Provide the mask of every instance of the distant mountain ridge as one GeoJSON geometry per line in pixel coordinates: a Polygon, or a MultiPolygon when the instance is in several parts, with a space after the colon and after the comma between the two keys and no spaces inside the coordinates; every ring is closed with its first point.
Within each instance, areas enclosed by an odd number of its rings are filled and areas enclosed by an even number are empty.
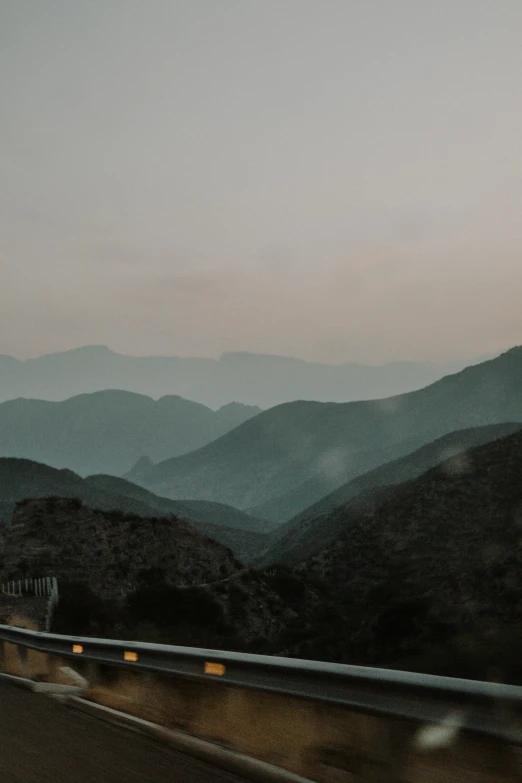
{"type": "Polygon", "coordinates": [[[383,400],[335,404],[301,401],[282,405],[263,412],[201,449],[132,474],[132,480],[161,495],[172,497],[187,497],[223,502],[245,510],[270,509],[270,519],[280,522],[286,521],[345,483],[370,470],[414,451],[424,445],[454,431],[479,426],[522,421],[522,348],[518,347],[497,358],[446,377],[421,390],[383,400]]]}
{"type": "Polygon", "coordinates": [[[0,402],[21,397],[57,401],[81,394],[110,389],[119,389],[149,396],[155,399],[169,395],[178,395],[214,408],[236,401],[265,408],[298,399],[339,402],[385,397],[423,387],[449,373],[458,371],[473,362],[467,361],[436,363],[399,362],[378,366],[349,363],[337,366],[310,362],[285,357],[241,352],[223,354],[220,359],[165,357],[160,356],[138,357],[121,355],[103,346],[88,346],[23,361],[0,354],[0,402]]]}
{"type": "Polygon", "coordinates": [[[11,400],[0,404],[0,456],[26,458],[60,468],[67,468],[84,475],[95,473],[108,473],[119,475],[130,470],[138,459],[148,458],[155,461],[189,452],[215,439],[257,413],[260,409],[238,403],[231,403],[216,411],[201,404],[172,395],[156,400],[130,392],[115,390],[78,395],[61,402],[26,399],[11,400]]]}

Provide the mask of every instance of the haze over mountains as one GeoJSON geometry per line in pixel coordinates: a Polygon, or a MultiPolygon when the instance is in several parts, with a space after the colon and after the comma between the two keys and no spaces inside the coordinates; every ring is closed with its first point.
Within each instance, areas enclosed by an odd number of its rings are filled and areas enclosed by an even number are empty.
{"type": "Polygon", "coordinates": [[[9,356],[0,356],[0,402],[21,397],[49,400],[63,400],[79,394],[110,389],[126,390],[149,396],[155,399],[168,395],[178,395],[215,409],[235,401],[264,408],[299,399],[340,402],[384,397],[421,388],[449,373],[456,372],[474,361],[440,363],[399,362],[378,366],[370,366],[354,363],[336,366],[312,363],[284,357],[249,353],[224,353],[220,359],[165,357],[135,357],[118,354],[103,346],[87,346],[81,348],[22,361],[9,356]]]}
{"type": "Polygon", "coordinates": [[[94,475],[84,479],[69,470],[60,470],[28,460],[8,458],[0,458],[0,523],[9,527],[17,503],[23,500],[53,497],[76,499],[93,508],[105,511],[117,511],[142,517],[173,516],[186,520],[195,528],[233,550],[235,555],[244,562],[250,562],[268,547],[268,533],[273,527],[268,521],[259,519],[226,505],[199,501],[177,501],[156,496],[144,489],[122,479],[106,475],[94,475]]]}
{"type": "Polygon", "coordinates": [[[385,464],[348,482],[287,522],[274,528],[269,537],[269,549],[258,561],[266,565],[272,563],[297,564],[330,544],[346,532],[344,525],[347,517],[332,513],[351,502],[350,508],[359,513],[376,502],[379,497],[391,487],[413,479],[442,463],[446,470],[462,476],[473,473],[473,458],[470,450],[477,446],[495,441],[522,430],[522,422],[491,425],[453,432],[397,460],[385,464]]]}
{"type": "MultiPolygon", "coordinates": [[[[430,667],[418,657],[452,641],[460,633],[498,632],[522,622],[520,566],[522,495],[522,347],[517,347],[496,358],[445,377],[422,389],[386,399],[344,403],[292,401],[264,411],[233,403],[219,412],[171,395],[158,401],[129,392],[109,391],[81,395],[63,402],[18,399],[0,405],[0,442],[4,448],[32,448],[61,464],[106,465],[117,468],[140,455],[126,479],[98,471],[86,477],[26,459],[0,458],[0,552],[3,577],[15,580],[30,570],[59,576],[65,584],[75,577],[114,613],[112,621],[132,637],[367,664],[401,665],[404,660],[416,659],[415,668],[430,667]],[[222,427],[229,430],[197,449],[153,464],[149,454],[189,447],[196,437],[210,437],[222,427]]],[[[60,630],[68,630],[78,613],[73,599],[72,608],[60,630]]],[[[461,673],[464,677],[474,670],[468,662],[461,673]]]]}
{"type": "MultiPolygon", "coordinates": [[[[234,648],[237,632],[256,649],[309,658],[378,665],[400,665],[404,659],[424,656],[441,644],[449,645],[464,631],[476,641],[483,631],[492,639],[522,623],[522,481],[522,435],[520,431],[466,451],[466,463],[450,458],[413,480],[380,491],[362,503],[356,498],[322,517],[324,526],[337,528],[338,536],[292,568],[244,569],[225,548],[201,536],[180,520],[153,519],[96,511],[71,500],[49,499],[23,501],[15,508],[15,525],[0,536],[0,554],[5,574],[22,576],[26,573],[58,574],[64,584],[78,578],[102,597],[114,600],[138,590],[141,599],[133,598],[135,617],[159,623],[172,642],[184,638],[176,623],[206,624],[208,634],[195,643],[234,648]],[[183,610],[187,599],[194,599],[191,616],[183,610]],[[169,592],[169,584],[197,592],[169,592]],[[223,627],[211,620],[217,616],[226,621],[223,627]]],[[[435,668],[449,666],[445,673],[486,677],[484,658],[474,661],[476,647],[471,646],[469,659],[449,657],[437,659],[435,668]]],[[[511,648],[495,647],[493,662],[502,666],[511,648]]]]}
{"type": "MultiPolygon", "coordinates": [[[[445,645],[446,674],[510,680],[502,650],[514,656],[522,685],[522,344],[522,296],[521,143],[522,0],[448,2],[311,0],[221,2],[217,0],[78,2],[0,0],[0,77],[3,115],[0,133],[0,583],[53,575],[60,581],[52,632],[420,669],[419,656],[445,645]],[[489,646],[489,665],[458,668],[462,654],[478,660],[481,634],[489,646]],[[502,649],[497,633],[518,633],[502,649]]],[[[317,778],[381,782],[384,769],[372,746],[384,747],[362,715],[330,742],[311,743],[317,778]]],[[[425,756],[440,783],[448,763],[467,782],[460,753],[486,706],[472,703],[458,724],[460,740],[425,756]]],[[[517,716],[490,715],[506,736],[483,738],[490,760],[502,739],[521,757],[517,716]]],[[[407,721],[382,740],[412,739],[391,773],[404,779],[420,721],[407,721]]],[[[0,604],[4,621],[33,600],[11,588],[0,604]]],[[[26,747],[16,744],[15,726],[11,738],[23,783],[31,783],[26,747]]],[[[71,783],[82,773],[70,763],[63,775],[71,783]]],[[[488,763],[480,783],[495,783],[488,763]]],[[[316,732],[328,740],[318,712],[316,732]]],[[[281,762],[273,747],[266,760],[281,762]]],[[[409,778],[424,777],[418,764],[409,778]]]]}
{"type": "Polygon", "coordinates": [[[98,473],[122,474],[130,469],[138,459],[145,457],[155,461],[192,451],[215,439],[259,412],[258,408],[231,402],[217,411],[173,395],[156,400],[130,392],[108,390],[74,397],[62,402],[53,402],[31,399],[17,399],[0,404],[0,456],[27,458],[59,468],[67,468],[83,475],[98,473]]]}
{"type": "Polygon", "coordinates": [[[336,404],[309,402],[288,403],[263,412],[215,441],[192,453],[160,463],[152,467],[131,471],[128,477],[160,495],[220,501],[280,522],[290,518],[357,476],[387,462],[405,455],[424,445],[456,430],[485,425],[522,421],[522,348],[515,348],[497,358],[446,377],[424,389],[383,400],[336,404]]]}

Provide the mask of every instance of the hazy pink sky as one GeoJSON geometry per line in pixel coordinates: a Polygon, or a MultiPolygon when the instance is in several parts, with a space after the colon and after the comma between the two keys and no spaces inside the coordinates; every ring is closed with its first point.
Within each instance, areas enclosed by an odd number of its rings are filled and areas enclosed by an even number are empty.
{"type": "Polygon", "coordinates": [[[522,1],[513,0],[146,0],[4,0],[0,1],[0,265],[0,352],[25,357],[90,343],[102,343],[125,353],[215,356],[230,349],[275,353],[331,362],[472,357],[522,343],[522,46],[522,1]]]}

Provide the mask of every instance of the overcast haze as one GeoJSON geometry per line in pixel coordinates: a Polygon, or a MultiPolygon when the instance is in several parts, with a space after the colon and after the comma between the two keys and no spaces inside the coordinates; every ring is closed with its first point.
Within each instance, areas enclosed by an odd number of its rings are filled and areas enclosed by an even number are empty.
{"type": "Polygon", "coordinates": [[[22,358],[90,343],[105,344],[122,353],[215,356],[234,350],[276,353],[329,362],[419,359],[445,360],[494,352],[522,342],[522,93],[521,0],[337,0],[62,0],[0,0],[0,83],[2,116],[0,128],[0,351],[22,358]]]}

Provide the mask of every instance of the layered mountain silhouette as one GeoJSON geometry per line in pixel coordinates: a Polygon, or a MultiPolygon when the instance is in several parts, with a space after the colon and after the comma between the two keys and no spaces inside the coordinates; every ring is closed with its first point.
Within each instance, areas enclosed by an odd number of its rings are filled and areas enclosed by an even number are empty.
{"type": "Polygon", "coordinates": [[[109,390],[73,397],[60,403],[33,399],[16,399],[0,404],[0,456],[27,458],[59,468],[67,468],[84,475],[91,473],[109,473],[119,475],[128,471],[140,457],[156,461],[191,451],[215,439],[259,412],[258,408],[236,403],[231,403],[216,411],[200,404],[173,395],[156,400],[130,392],[109,390]]]}
{"type": "Polygon", "coordinates": [[[274,563],[297,564],[324,548],[344,533],[344,516],[331,513],[351,501],[351,508],[361,510],[375,503],[377,498],[392,485],[401,484],[422,474],[445,461],[446,469],[462,476],[473,472],[473,464],[469,449],[506,437],[522,429],[522,422],[486,426],[453,432],[427,445],[407,456],[377,468],[352,480],[287,522],[274,529],[269,536],[270,548],[258,562],[267,565],[274,563]]]}
{"type": "MultiPolygon", "coordinates": [[[[522,627],[522,430],[488,443],[453,455],[415,479],[356,497],[322,518],[340,533],[321,549],[292,568],[244,569],[228,550],[199,534],[178,519],[154,518],[94,510],[76,500],[57,498],[24,501],[16,506],[13,526],[1,534],[0,547],[3,578],[22,578],[27,573],[58,574],[64,583],[77,580],[114,602],[130,595],[135,620],[156,624],[166,641],[231,647],[238,632],[249,644],[248,649],[322,660],[396,666],[412,659],[422,672],[422,657],[432,650],[439,651],[434,671],[487,678],[489,660],[507,681],[513,681],[510,664],[520,681],[519,647],[502,642],[502,634],[522,627]],[[171,613],[172,601],[181,609],[189,601],[194,621],[203,610],[209,633],[188,639],[176,625],[178,611],[171,613]],[[458,639],[468,644],[467,657],[458,639]]],[[[93,484],[107,483],[108,477],[97,477],[93,484]]],[[[183,612],[183,623],[192,618],[183,612]]],[[[1,485],[10,485],[6,475],[1,485]]]]}
{"type": "Polygon", "coordinates": [[[22,500],[55,497],[78,499],[88,506],[105,511],[114,511],[146,517],[171,516],[188,520],[194,528],[233,550],[235,555],[243,562],[251,562],[266,546],[267,534],[272,528],[269,522],[257,519],[234,508],[210,502],[178,501],[158,497],[144,489],[122,479],[104,475],[95,475],[84,479],[69,470],[60,470],[25,459],[0,458],[0,523],[9,526],[16,504],[22,500]]]}
{"type": "Polygon", "coordinates": [[[263,412],[213,442],[190,454],[131,471],[129,478],[156,493],[167,497],[201,499],[223,502],[279,522],[289,519],[347,482],[368,471],[407,454],[453,431],[486,425],[522,421],[522,348],[515,348],[501,356],[444,378],[421,390],[381,400],[341,404],[310,402],[288,403],[263,412]]]}
{"type": "Polygon", "coordinates": [[[285,357],[245,353],[226,353],[218,360],[210,359],[167,357],[134,357],[118,354],[103,346],[88,346],[24,361],[7,356],[0,356],[0,401],[22,397],[49,400],[62,400],[79,394],[110,389],[122,389],[156,398],[175,394],[217,408],[235,400],[265,408],[298,399],[307,399],[336,402],[383,397],[420,388],[451,372],[456,372],[471,362],[464,361],[438,364],[405,362],[374,366],[352,363],[336,366],[307,362],[285,357]]]}

